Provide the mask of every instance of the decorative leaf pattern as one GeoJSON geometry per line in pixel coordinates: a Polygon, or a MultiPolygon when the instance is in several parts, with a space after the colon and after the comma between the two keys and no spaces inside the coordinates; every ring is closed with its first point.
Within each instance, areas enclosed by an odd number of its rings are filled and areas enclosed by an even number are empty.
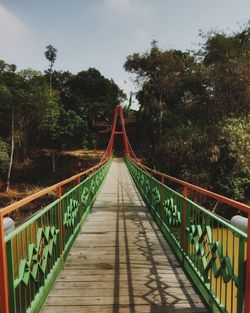
{"type": "Polygon", "coordinates": [[[174,198],[172,197],[168,197],[170,198],[165,199],[163,203],[164,217],[164,219],[168,226],[172,226],[176,227],[180,226],[181,222],[180,208],[178,208],[177,204],[174,203],[174,198]]]}
{"type": "MultiPolygon", "coordinates": [[[[239,279],[235,272],[234,267],[232,264],[233,260],[223,252],[223,246],[222,241],[217,240],[213,240],[212,228],[209,222],[206,222],[205,213],[200,211],[199,206],[192,202],[189,209],[194,213],[197,212],[197,217],[193,216],[193,218],[189,217],[186,229],[188,236],[188,242],[191,252],[187,252],[192,264],[203,279],[205,283],[209,285],[211,282],[211,271],[215,279],[221,277],[224,283],[226,284],[233,281],[237,287],[239,279]]],[[[182,226],[182,217],[181,213],[183,208],[184,202],[182,195],[165,186],[164,189],[162,205],[163,211],[163,221],[168,227],[171,234],[177,241],[181,239],[177,237],[180,231],[176,231],[182,226]]],[[[141,169],[135,166],[132,162],[128,161],[128,167],[137,185],[150,207],[159,212],[161,200],[159,189],[159,185],[157,181],[151,177],[141,169]]]]}
{"type": "Polygon", "coordinates": [[[215,278],[222,277],[223,281],[226,283],[230,282],[231,278],[237,285],[237,277],[238,276],[234,275],[233,268],[229,256],[223,256],[223,248],[221,242],[217,241],[213,242],[212,237],[212,230],[210,226],[205,226],[199,225],[192,225],[186,229],[189,235],[191,245],[194,245],[196,255],[200,258],[200,270],[204,278],[205,282],[209,282],[210,280],[208,275],[211,268],[215,278]]]}
{"type": "Polygon", "coordinates": [[[49,256],[52,256],[53,250],[57,243],[59,230],[53,226],[51,227],[49,226],[44,229],[40,227],[37,231],[36,245],[34,244],[29,244],[28,249],[27,258],[19,261],[19,270],[18,277],[14,283],[16,287],[22,283],[27,286],[29,285],[30,279],[37,280],[39,272],[45,273],[47,266],[49,256]]]}
{"type": "Polygon", "coordinates": [[[89,198],[89,191],[87,187],[84,187],[81,195],[81,201],[84,207],[87,207],[89,200],[90,196],[89,198]]]}
{"type": "Polygon", "coordinates": [[[72,227],[74,228],[77,222],[77,218],[79,211],[79,202],[75,199],[70,198],[69,202],[69,206],[68,204],[65,214],[64,212],[64,221],[63,223],[65,227],[72,228],[72,227]]]}

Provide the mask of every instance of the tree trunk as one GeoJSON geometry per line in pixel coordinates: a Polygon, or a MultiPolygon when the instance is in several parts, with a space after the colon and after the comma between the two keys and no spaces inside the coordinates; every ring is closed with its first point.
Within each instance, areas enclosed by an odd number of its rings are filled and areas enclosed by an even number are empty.
{"type": "Polygon", "coordinates": [[[52,89],[52,74],[50,69],[50,84],[49,89],[50,95],[51,97],[52,89]]]}
{"type": "Polygon", "coordinates": [[[8,172],[6,186],[6,192],[8,192],[9,191],[9,187],[10,183],[11,173],[13,162],[14,146],[14,106],[12,103],[12,113],[11,130],[11,151],[9,167],[8,172]]]}
{"type": "Polygon", "coordinates": [[[159,105],[160,111],[159,126],[159,136],[161,139],[162,135],[162,124],[163,114],[163,110],[162,95],[162,90],[160,93],[159,105]]]}
{"type": "Polygon", "coordinates": [[[56,150],[52,149],[52,171],[53,175],[54,175],[56,171],[55,162],[55,151],[56,150]]]}

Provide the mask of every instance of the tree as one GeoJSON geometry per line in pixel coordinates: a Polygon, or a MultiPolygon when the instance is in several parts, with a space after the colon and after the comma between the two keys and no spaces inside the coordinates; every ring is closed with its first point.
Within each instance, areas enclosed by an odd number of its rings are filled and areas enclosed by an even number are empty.
{"type": "Polygon", "coordinates": [[[51,149],[52,173],[56,172],[56,155],[63,149],[72,149],[90,146],[88,141],[93,140],[89,133],[95,129],[95,122],[112,119],[113,109],[117,101],[126,97],[112,79],[106,79],[96,68],[81,72],[76,75],[69,72],[55,71],[53,67],[56,59],[57,50],[51,45],[46,47],[45,56],[50,61],[48,71],[44,74],[30,68],[17,72],[15,66],[0,59],[0,136],[1,140],[0,145],[0,164],[1,180],[6,178],[6,190],[9,190],[13,169],[13,164],[19,164],[36,156],[41,148],[51,149]],[[8,171],[6,171],[6,161],[8,161],[8,171]],[[51,83],[53,81],[53,93],[51,83]],[[50,84],[47,83],[50,77],[50,84]]]}
{"type": "Polygon", "coordinates": [[[51,149],[52,163],[52,172],[54,176],[56,169],[56,163],[55,161],[56,155],[60,150],[70,148],[74,148],[85,145],[87,134],[87,125],[85,121],[72,110],[66,111],[58,106],[55,101],[51,108],[47,109],[41,122],[41,131],[40,146],[51,149]]]}
{"type": "Polygon", "coordinates": [[[0,174],[5,175],[8,169],[9,162],[9,158],[8,147],[7,143],[0,139],[0,174]]]}
{"type": "Polygon", "coordinates": [[[142,86],[137,95],[137,99],[141,105],[140,110],[140,115],[146,128],[144,132],[151,135],[146,137],[149,141],[146,150],[150,153],[150,157],[154,163],[154,158],[156,141],[162,137],[164,133],[164,126],[163,128],[164,117],[171,111],[176,111],[182,106],[187,106],[190,99],[198,98],[198,94],[196,89],[202,89],[202,80],[195,79],[194,74],[200,66],[195,60],[193,56],[188,53],[177,50],[168,50],[162,51],[158,46],[156,41],[151,42],[151,49],[143,54],[135,53],[127,57],[124,67],[126,71],[136,75],[135,82],[142,86]]]}
{"type": "Polygon", "coordinates": [[[219,124],[220,130],[220,134],[218,138],[218,141],[220,149],[220,158],[217,170],[221,171],[223,175],[218,175],[215,171],[214,180],[217,188],[222,191],[224,195],[233,196],[234,200],[243,201],[250,200],[250,124],[250,115],[245,120],[244,118],[232,117],[223,119],[219,124]]]}
{"type": "MultiPolygon", "coordinates": [[[[14,151],[15,141],[14,137],[15,135],[15,126],[14,122],[15,116],[15,106],[14,99],[12,99],[11,104],[11,149],[10,156],[9,167],[7,176],[6,187],[6,192],[8,192],[10,183],[11,173],[13,162],[14,151]]],[[[10,64],[10,65],[5,66],[10,74],[10,82],[12,86],[13,87],[14,83],[16,67],[14,64],[10,64]]],[[[15,90],[16,89],[12,88],[12,94],[15,95],[15,90]]]]}
{"type": "Polygon", "coordinates": [[[249,65],[250,59],[250,28],[249,26],[240,32],[232,35],[228,35],[222,32],[214,33],[209,34],[204,45],[202,50],[200,52],[200,56],[206,68],[209,75],[210,87],[212,91],[212,98],[210,104],[210,114],[218,121],[227,115],[228,116],[237,114],[239,116],[243,114],[247,116],[250,109],[250,69],[249,65]]]}
{"type": "Polygon", "coordinates": [[[141,140],[145,145],[143,153],[146,157],[146,161],[157,167],[174,175],[226,195],[240,201],[249,202],[250,165],[249,160],[249,125],[250,103],[250,27],[248,26],[238,33],[228,35],[224,33],[209,33],[206,37],[202,49],[197,53],[185,52],[174,50],[161,50],[155,41],[151,45],[150,50],[144,53],[135,53],[127,57],[124,67],[129,72],[135,75],[135,81],[140,88],[137,94],[137,99],[140,104],[139,117],[140,129],[145,135],[141,140]]]}
{"type": "Polygon", "coordinates": [[[48,70],[49,75],[49,79],[50,85],[49,83],[50,89],[50,94],[51,96],[52,86],[52,72],[53,66],[55,62],[57,55],[57,49],[51,45],[48,45],[44,54],[47,60],[50,62],[48,70]]]}
{"type": "Polygon", "coordinates": [[[106,78],[95,68],[90,68],[86,71],[82,71],[68,80],[67,87],[64,84],[64,98],[63,105],[67,110],[69,109],[74,111],[83,118],[87,120],[89,128],[91,129],[96,121],[107,121],[112,119],[114,108],[118,101],[122,101],[126,96],[113,81],[106,78]]]}

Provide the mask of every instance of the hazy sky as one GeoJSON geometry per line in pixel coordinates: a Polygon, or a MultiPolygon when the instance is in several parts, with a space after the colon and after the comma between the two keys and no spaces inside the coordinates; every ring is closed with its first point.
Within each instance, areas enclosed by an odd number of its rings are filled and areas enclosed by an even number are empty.
{"type": "Polygon", "coordinates": [[[103,74],[109,78],[113,78],[118,85],[128,93],[133,88],[128,75],[123,68],[126,56],[135,52],[142,52],[148,49],[153,38],[157,40],[162,48],[175,48],[183,50],[196,49],[201,40],[198,36],[199,28],[204,31],[215,30],[223,30],[227,32],[236,31],[243,25],[247,23],[250,17],[250,0],[100,0],[0,0],[0,58],[7,62],[16,64],[19,69],[30,67],[39,70],[44,70],[49,65],[44,56],[45,46],[52,43],[58,50],[58,55],[55,65],[56,70],[68,70],[76,73],[91,67],[96,67],[103,74]]]}

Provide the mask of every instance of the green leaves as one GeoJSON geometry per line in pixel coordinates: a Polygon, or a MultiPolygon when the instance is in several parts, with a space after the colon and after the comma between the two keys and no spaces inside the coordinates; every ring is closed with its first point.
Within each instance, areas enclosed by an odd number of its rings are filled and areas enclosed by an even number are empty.
{"type": "Polygon", "coordinates": [[[49,69],[51,72],[54,63],[56,59],[57,53],[57,49],[50,44],[46,48],[46,50],[44,54],[46,58],[50,63],[50,67],[49,69]]]}
{"type": "Polygon", "coordinates": [[[210,33],[205,37],[205,42],[200,51],[195,53],[160,49],[157,42],[153,42],[150,49],[143,53],[135,53],[127,57],[124,67],[126,71],[135,75],[135,82],[141,87],[136,97],[140,104],[139,127],[141,133],[140,142],[144,142],[142,154],[151,164],[173,175],[216,191],[240,201],[249,202],[250,198],[249,182],[250,178],[250,122],[250,29],[249,25],[239,33],[228,35],[222,32],[210,33]]]}
{"type": "Polygon", "coordinates": [[[5,174],[7,172],[9,163],[9,158],[8,147],[7,143],[6,143],[0,139],[0,174],[5,174]]]}
{"type": "Polygon", "coordinates": [[[90,68],[86,71],[82,71],[70,78],[64,87],[63,93],[67,92],[67,95],[62,98],[64,107],[74,111],[83,118],[88,121],[88,125],[91,129],[95,122],[110,120],[113,115],[113,111],[117,101],[125,98],[125,96],[112,79],[110,80],[104,77],[99,71],[94,68],[90,68]]]}
{"type": "Polygon", "coordinates": [[[43,119],[40,126],[41,132],[41,144],[45,147],[60,150],[64,148],[73,148],[78,146],[82,144],[86,138],[87,132],[87,125],[85,121],[81,117],[71,110],[67,111],[57,106],[46,109],[44,113],[43,119]]]}

